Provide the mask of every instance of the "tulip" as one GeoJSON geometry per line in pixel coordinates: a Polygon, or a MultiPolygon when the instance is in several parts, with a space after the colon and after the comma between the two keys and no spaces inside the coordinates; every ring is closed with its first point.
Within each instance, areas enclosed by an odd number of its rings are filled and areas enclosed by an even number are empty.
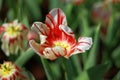
{"type": "Polygon", "coordinates": [[[34,49],[36,53],[43,57],[47,59],[53,60],[58,58],[59,57],[64,56],[62,57],[68,58],[73,55],[78,53],[82,53],[89,49],[91,47],[92,43],[92,38],[88,37],[79,37],[78,42],[76,40],[73,32],[70,27],[68,27],[65,14],[64,13],[61,9],[57,8],[56,8],[52,10],[47,14],[46,18],[45,23],[39,22],[34,22],[31,28],[31,29],[36,31],[36,33],[37,31],[40,37],[40,43],[36,43],[34,40],[30,40],[29,42],[30,46],[34,49]]]}

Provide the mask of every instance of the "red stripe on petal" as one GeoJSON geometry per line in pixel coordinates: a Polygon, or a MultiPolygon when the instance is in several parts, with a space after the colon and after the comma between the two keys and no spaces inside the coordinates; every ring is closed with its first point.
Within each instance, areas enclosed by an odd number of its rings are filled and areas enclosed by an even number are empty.
{"type": "Polygon", "coordinates": [[[38,29],[40,33],[44,35],[44,33],[38,28],[36,24],[33,25],[38,29]]]}
{"type": "Polygon", "coordinates": [[[58,8],[57,12],[58,14],[58,18],[57,16],[58,20],[58,25],[56,26],[58,26],[63,23],[63,19],[66,17],[62,16],[64,15],[60,13],[62,13],[60,9],[58,8]]]}
{"type": "Polygon", "coordinates": [[[82,43],[84,43],[90,45],[92,45],[90,43],[86,42],[79,42],[78,45],[82,43]]]}
{"type": "Polygon", "coordinates": [[[82,51],[82,50],[78,48],[76,49],[79,50],[81,53],[82,51]]]}
{"type": "Polygon", "coordinates": [[[9,42],[12,44],[14,44],[15,40],[16,42],[17,40],[16,36],[15,38],[10,38],[9,42]]]}
{"type": "Polygon", "coordinates": [[[46,28],[46,26],[43,25],[42,23],[41,26],[44,31],[44,33],[45,35],[49,35],[47,34],[47,30],[46,29],[49,27],[46,28]],[[46,29],[45,29],[46,28],[46,29]]]}
{"type": "Polygon", "coordinates": [[[51,25],[47,22],[45,23],[51,30],[51,25]]]}
{"type": "Polygon", "coordinates": [[[57,11],[58,15],[57,19],[58,17],[58,27],[60,23],[61,25],[61,14],[59,8],[57,11]]]}
{"type": "Polygon", "coordinates": [[[50,15],[52,14],[47,14],[47,16],[46,16],[51,22],[54,26],[55,28],[56,25],[54,20],[52,16],[50,15]]]}
{"type": "Polygon", "coordinates": [[[69,50],[71,51],[65,56],[69,57],[74,51],[74,49],[69,50]]]}
{"type": "Polygon", "coordinates": [[[52,53],[53,52],[56,57],[60,57],[60,54],[58,54],[51,48],[52,53]]]}
{"type": "Polygon", "coordinates": [[[67,50],[66,47],[64,51],[66,57],[67,54],[67,50]]]}
{"type": "Polygon", "coordinates": [[[14,74],[11,76],[12,80],[16,80],[16,77],[18,77],[14,74]]]}

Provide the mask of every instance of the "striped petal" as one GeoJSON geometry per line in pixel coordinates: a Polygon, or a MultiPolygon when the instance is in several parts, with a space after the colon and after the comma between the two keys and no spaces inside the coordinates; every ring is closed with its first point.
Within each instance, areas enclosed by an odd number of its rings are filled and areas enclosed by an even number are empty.
{"type": "Polygon", "coordinates": [[[40,22],[34,22],[34,23],[31,28],[31,29],[36,31],[41,35],[49,35],[50,31],[49,27],[47,27],[47,25],[40,22]]]}
{"type": "Polygon", "coordinates": [[[76,45],[77,50],[81,53],[82,52],[84,52],[90,48],[92,44],[92,38],[86,37],[80,37],[78,40],[77,47],[76,45]]]}
{"type": "Polygon", "coordinates": [[[44,57],[43,52],[43,51],[46,46],[47,45],[41,45],[37,43],[33,40],[31,40],[29,41],[30,47],[32,47],[35,51],[36,53],[43,57],[44,57]]]}
{"type": "Polygon", "coordinates": [[[65,25],[60,25],[59,27],[62,31],[68,35],[73,36],[74,36],[73,31],[71,30],[72,29],[65,25]]]}
{"type": "Polygon", "coordinates": [[[86,37],[81,37],[78,39],[78,43],[77,43],[74,51],[69,57],[72,55],[85,52],[87,50],[92,46],[92,38],[86,37]]]}
{"type": "Polygon", "coordinates": [[[67,25],[66,17],[64,13],[61,9],[57,8],[56,8],[52,10],[47,14],[45,22],[47,26],[51,27],[49,28],[54,28],[59,26],[60,24],[67,25]]]}
{"type": "Polygon", "coordinates": [[[53,60],[61,56],[65,56],[63,55],[67,54],[65,49],[59,46],[55,46],[57,47],[49,48],[50,47],[46,48],[45,49],[43,53],[45,57],[46,58],[52,60],[53,60]]]}

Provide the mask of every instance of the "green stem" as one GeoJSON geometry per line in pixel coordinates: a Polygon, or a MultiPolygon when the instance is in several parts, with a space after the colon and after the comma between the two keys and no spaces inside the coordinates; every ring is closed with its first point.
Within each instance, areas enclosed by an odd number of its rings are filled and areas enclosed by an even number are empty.
{"type": "Polygon", "coordinates": [[[68,59],[62,58],[63,62],[63,68],[65,72],[65,80],[73,80],[75,76],[75,74],[71,60],[72,59],[68,59]]]}
{"type": "Polygon", "coordinates": [[[15,64],[19,66],[20,67],[22,67],[34,54],[34,52],[32,48],[29,48],[26,52],[21,55],[15,62],[15,64]]]}
{"type": "Polygon", "coordinates": [[[41,61],[43,65],[46,75],[48,80],[54,80],[54,78],[52,72],[52,71],[47,60],[42,58],[41,57],[41,61]]]}
{"type": "Polygon", "coordinates": [[[80,63],[79,56],[77,55],[75,55],[71,57],[72,65],[74,69],[74,73],[76,73],[76,75],[80,74],[82,72],[82,68],[80,63]]]}

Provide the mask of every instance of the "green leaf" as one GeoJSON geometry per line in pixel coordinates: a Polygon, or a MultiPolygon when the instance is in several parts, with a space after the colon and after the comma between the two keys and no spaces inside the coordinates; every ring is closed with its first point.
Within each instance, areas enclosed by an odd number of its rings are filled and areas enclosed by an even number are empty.
{"type": "Polygon", "coordinates": [[[61,65],[58,61],[56,62],[52,62],[50,65],[50,67],[53,73],[54,77],[54,79],[58,80],[62,79],[62,74],[61,65]]]}
{"type": "Polygon", "coordinates": [[[22,73],[27,77],[27,80],[35,80],[35,78],[32,74],[32,73],[26,70],[22,73]]]}
{"type": "Polygon", "coordinates": [[[24,16],[21,22],[28,28],[30,28],[29,21],[27,16],[24,16]]]}
{"type": "Polygon", "coordinates": [[[112,39],[115,38],[116,35],[118,30],[119,30],[119,26],[117,25],[120,25],[120,18],[116,18],[116,16],[115,15],[111,15],[109,25],[107,30],[106,43],[109,48],[110,48],[114,46],[114,42],[118,41],[116,39],[112,39]]]}
{"type": "Polygon", "coordinates": [[[29,48],[25,53],[24,51],[20,57],[18,57],[18,58],[15,62],[16,65],[20,67],[22,67],[34,54],[34,53],[33,49],[29,48]]]}
{"type": "Polygon", "coordinates": [[[110,67],[109,63],[105,64],[102,64],[92,67],[87,70],[85,70],[74,80],[103,80],[104,78],[105,73],[107,72],[110,67]]]}
{"type": "Polygon", "coordinates": [[[43,65],[46,75],[48,80],[55,80],[52,72],[52,69],[51,69],[49,64],[47,60],[42,58],[41,56],[41,61],[43,65]]]}
{"type": "Polygon", "coordinates": [[[88,72],[87,71],[83,71],[75,80],[90,80],[89,77],[88,72]]]}
{"type": "Polygon", "coordinates": [[[80,23],[82,30],[81,28],[82,32],[81,30],[82,34],[82,35],[87,36],[85,35],[89,35],[90,31],[88,21],[88,13],[86,9],[85,8],[81,10],[83,11],[78,12],[81,14],[78,15],[81,21],[81,25],[80,23]]]}
{"type": "Polygon", "coordinates": [[[82,72],[82,68],[80,63],[79,56],[77,55],[73,55],[71,58],[71,63],[74,69],[74,73],[76,73],[76,75],[80,74],[82,72]]]}
{"type": "Polygon", "coordinates": [[[36,0],[35,1],[31,0],[25,0],[26,5],[27,9],[28,13],[29,11],[28,15],[31,15],[29,16],[35,19],[40,19],[41,17],[41,13],[39,7],[39,5],[36,1],[36,0]]]}
{"type": "Polygon", "coordinates": [[[96,61],[97,57],[96,59],[98,52],[97,52],[99,40],[100,28],[100,24],[99,24],[96,30],[94,38],[92,47],[89,54],[88,53],[89,57],[88,55],[88,60],[87,60],[85,65],[85,69],[89,69],[89,68],[94,66],[96,63],[96,61]]]}
{"type": "Polygon", "coordinates": [[[120,68],[120,46],[118,46],[113,52],[111,56],[112,57],[114,61],[116,66],[119,68],[120,68]]]}
{"type": "Polygon", "coordinates": [[[105,73],[108,71],[109,67],[109,63],[105,64],[101,64],[93,67],[89,69],[88,68],[88,73],[90,80],[103,80],[104,78],[105,73]]]}
{"type": "Polygon", "coordinates": [[[62,58],[63,62],[63,68],[65,72],[66,75],[65,76],[66,80],[73,80],[76,75],[74,71],[74,67],[73,67],[71,58],[67,59],[66,58],[62,58]]]}

